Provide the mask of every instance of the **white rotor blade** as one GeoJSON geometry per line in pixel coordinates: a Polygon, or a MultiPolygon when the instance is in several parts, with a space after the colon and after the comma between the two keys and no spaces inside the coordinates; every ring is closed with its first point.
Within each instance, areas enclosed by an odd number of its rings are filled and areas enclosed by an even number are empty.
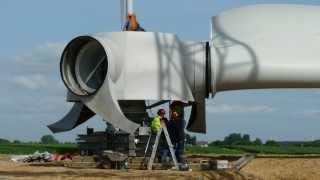
{"type": "Polygon", "coordinates": [[[90,109],[94,112],[95,112],[108,122],[112,124],[114,127],[119,128],[125,131],[130,133],[134,133],[135,131],[139,126],[139,125],[127,119],[124,115],[118,103],[118,100],[114,92],[115,87],[111,80],[107,77],[105,81],[102,86],[97,93],[91,96],[87,97],[83,97],[81,98],[83,103],[90,109]]]}
{"type": "Polygon", "coordinates": [[[75,102],[72,108],[65,117],[64,116],[61,120],[47,126],[53,133],[55,133],[63,132],[71,130],[75,128],[81,124],[85,122],[95,115],[95,113],[93,112],[84,105],[83,103],[79,102],[75,102]]]}
{"type": "Polygon", "coordinates": [[[218,91],[244,89],[279,88],[320,88],[320,6],[288,5],[255,5],[231,10],[212,18],[212,69],[214,82],[213,87],[218,91]]]}

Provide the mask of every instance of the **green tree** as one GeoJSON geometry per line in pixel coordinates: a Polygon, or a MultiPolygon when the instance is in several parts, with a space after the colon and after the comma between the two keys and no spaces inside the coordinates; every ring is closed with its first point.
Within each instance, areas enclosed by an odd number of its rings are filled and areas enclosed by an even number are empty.
{"type": "Polygon", "coordinates": [[[257,138],[252,142],[254,145],[262,145],[262,143],[261,139],[257,138]]]}
{"type": "Polygon", "coordinates": [[[16,144],[21,144],[21,141],[17,140],[14,140],[13,143],[16,144]]]}
{"type": "Polygon", "coordinates": [[[265,144],[265,145],[270,146],[279,146],[279,145],[276,141],[272,140],[267,140],[265,144]]]}
{"type": "Polygon", "coordinates": [[[229,135],[224,138],[224,142],[222,142],[226,145],[236,145],[241,143],[242,141],[242,137],[240,133],[233,133],[229,135]]]}
{"type": "Polygon", "coordinates": [[[9,144],[11,142],[9,140],[0,138],[0,144],[9,144]]]}
{"type": "Polygon", "coordinates": [[[242,137],[242,141],[239,143],[244,145],[248,145],[252,144],[250,139],[250,135],[248,134],[244,134],[242,137]]]}
{"type": "Polygon", "coordinates": [[[224,145],[223,141],[217,140],[215,141],[214,141],[210,143],[209,142],[209,146],[220,146],[224,145]]]}
{"type": "Polygon", "coordinates": [[[41,143],[44,144],[58,144],[59,143],[58,140],[57,140],[51,135],[45,135],[41,137],[41,143]]]}

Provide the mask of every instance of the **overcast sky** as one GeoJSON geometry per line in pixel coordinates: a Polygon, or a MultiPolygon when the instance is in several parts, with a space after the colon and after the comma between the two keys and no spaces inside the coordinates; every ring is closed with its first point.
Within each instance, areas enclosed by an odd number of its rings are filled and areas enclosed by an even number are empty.
{"type": "MultiPolygon", "coordinates": [[[[16,0],[0,0],[0,80],[1,84],[0,93],[0,138],[27,140],[39,140],[42,135],[51,133],[45,126],[62,118],[69,110],[72,105],[65,102],[65,88],[60,78],[59,69],[59,58],[64,45],[75,36],[87,33],[107,31],[119,31],[120,25],[119,0],[30,0],[26,1],[16,0]]],[[[254,137],[259,137],[264,140],[272,138],[278,140],[310,140],[320,138],[320,89],[304,90],[292,89],[294,90],[255,90],[218,93],[215,98],[207,101],[207,111],[208,131],[207,135],[199,135],[200,139],[212,140],[221,139],[231,132],[248,133],[254,137]]],[[[159,1],[151,0],[135,0],[135,9],[140,22],[148,31],[169,32],[178,34],[182,40],[208,40],[210,29],[210,17],[228,9],[245,5],[261,3],[287,3],[320,5],[320,1],[294,0],[255,1],[251,0],[203,0],[199,1],[191,0],[163,0],[159,1]]],[[[78,133],[84,133],[87,126],[99,129],[104,129],[104,123],[98,118],[94,118],[71,132],[54,135],[60,140],[67,141],[73,141],[78,133]]]]}

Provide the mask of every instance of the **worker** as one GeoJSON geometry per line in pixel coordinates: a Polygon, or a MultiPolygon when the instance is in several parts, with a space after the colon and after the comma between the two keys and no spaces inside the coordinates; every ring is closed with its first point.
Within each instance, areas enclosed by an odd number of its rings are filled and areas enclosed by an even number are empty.
{"type": "Polygon", "coordinates": [[[145,29],[141,27],[137,20],[137,18],[135,14],[129,14],[128,17],[127,21],[124,28],[124,31],[145,31],[145,29]]]}
{"type": "Polygon", "coordinates": [[[175,150],[175,154],[178,162],[183,164],[183,158],[185,139],[185,132],[184,130],[185,128],[184,109],[185,106],[189,105],[189,104],[179,101],[175,101],[170,104],[170,122],[169,120],[168,126],[170,137],[175,150]]]}
{"type": "MultiPolygon", "coordinates": [[[[157,134],[161,127],[162,122],[163,123],[166,125],[168,122],[167,118],[165,116],[166,113],[164,109],[159,109],[156,117],[154,117],[151,123],[151,126],[152,134],[155,135],[157,134]]],[[[167,145],[166,139],[163,133],[162,132],[160,139],[159,145],[160,153],[158,156],[158,161],[164,163],[167,161],[168,154],[169,150],[168,143],[167,145]]]]}
{"type": "Polygon", "coordinates": [[[165,116],[165,112],[166,113],[164,109],[159,109],[157,113],[158,115],[155,117],[153,119],[151,123],[151,128],[152,132],[156,134],[160,129],[161,125],[161,120],[164,120],[165,116]]]}

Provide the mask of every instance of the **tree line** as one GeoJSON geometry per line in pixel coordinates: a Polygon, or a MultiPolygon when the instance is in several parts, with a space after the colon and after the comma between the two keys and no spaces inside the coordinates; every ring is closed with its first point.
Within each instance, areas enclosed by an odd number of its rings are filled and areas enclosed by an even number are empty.
{"type": "MultiPolygon", "coordinates": [[[[221,146],[242,145],[252,145],[257,146],[261,145],[272,146],[290,146],[309,147],[320,147],[320,140],[308,141],[282,141],[268,140],[264,143],[260,138],[256,138],[252,139],[251,138],[249,134],[234,133],[232,133],[228,135],[222,140],[217,140],[209,142],[208,141],[208,146],[221,146]]],[[[193,136],[189,134],[186,134],[186,144],[191,145],[197,145],[198,143],[196,136],[193,136]]]]}
{"type": "Polygon", "coordinates": [[[236,133],[232,133],[230,134],[223,139],[225,140],[217,140],[210,143],[209,142],[209,146],[216,146],[235,145],[262,145],[275,146],[279,146],[279,143],[273,140],[267,140],[264,144],[260,138],[256,138],[253,140],[252,141],[249,134],[246,134],[236,133]]]}
{"type": "Polygon", "coordinates": [[[53,135],[43,135],[40,139],[40,141],[34,141],[24,142],[19,140],[15,140],[11,141],[6,139],[0,138],[0,144],[75,144],[71,142],[60,142],[56,139],[55,139],[53,135]]]}
{"type": "MultiPolygon", "coordinates": [[[[209,146],[220,146],[241,145],[255,145],[260,146],[258,145],[277,146],[283,145],[302,146],[306,146],[304,147],[311,146],[309,147],[314,146],[320,147],[320,140],[310,141],[298,142],[300,141],[286,141],[280,142],[273,140],[267,140],[264,144],[260,138],[256,138],[252,140],[249,134],[233,133],[232,133],[228,135],[222,140],[218,140],[208,143],[209,146]]],[[[45,135],[40,138],[40,141],[28,142],[24,142],[19,140],[15,140],[11,141],[6,139],[0,138],[0,144],[75,144],[72,142],[60,142],[56,139],[55,139],[53,135],[45,135]]],[[[191,145],[197,145],[198,141],[196,136],[193,136],[189,134],[186,134],[186,138],[185,140],[186,144],[191,145]]]]}

